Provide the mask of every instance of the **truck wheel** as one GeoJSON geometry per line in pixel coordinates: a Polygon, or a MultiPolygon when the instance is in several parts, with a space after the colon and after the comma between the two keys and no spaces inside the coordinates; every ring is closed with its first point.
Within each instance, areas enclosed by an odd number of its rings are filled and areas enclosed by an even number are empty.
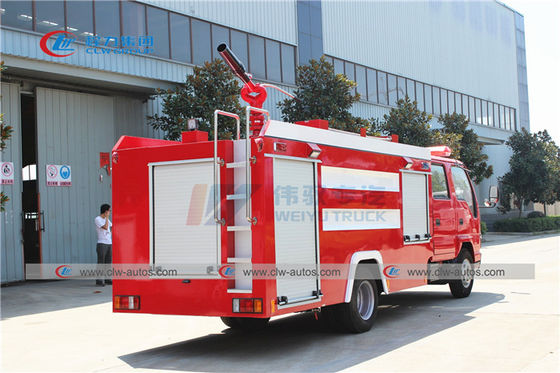
{"type": "Polygon", "coordinates": [[[473,268],[473,259],[471,255],[468,251],[463,250],[458,257],[456,262],[461,264],[461,279],[451,280],[449,283],[450,290],[453,296],[457,298],[461,298],[468,297],[470,294],[473,286],[474,280],[472,272],[473,268]]]}
{"type": "Polygon", "coordinates": [[[237,318],[229,317],[221,317],[222,322],[227,326],[230,328],[236,328],[240,325],[237,322],[237,318]]]}
{"type": "Polygon", "coordinates": [[[222,322],[227,326],[233,329],[240,330],[245,330],[250,331],[259,330],[265,328],[268,324],[270,318],[253,318],[231,317],[221,317],[222,322]]]}
{"type": "Polygon", "coordinates": [[[351,301],[348,303],[343,303],[336,306],[336,317],[339,323],[349,332],[358,333],[366,332],[372,328],[377,313],[378,299],[378,293],[375,281],[365,280],[356,280],[354,283],[351,301]]]}

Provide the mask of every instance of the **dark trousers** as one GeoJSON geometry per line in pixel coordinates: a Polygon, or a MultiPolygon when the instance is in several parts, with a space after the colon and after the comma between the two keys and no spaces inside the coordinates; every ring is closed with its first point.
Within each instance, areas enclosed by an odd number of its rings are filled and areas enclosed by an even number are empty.
{"type": "MultiPolygon", "coordinates": [[[[97,243],[96,249],[97,253],[97,263],[100,264],[111,264],[112,262],[112,245],[110,244],[97,243]]],[[[103,282],[103,279],[97,279],[97,282],[103,282]]],[[[106,280],[110,280],[108,277],[106,280]]]]}

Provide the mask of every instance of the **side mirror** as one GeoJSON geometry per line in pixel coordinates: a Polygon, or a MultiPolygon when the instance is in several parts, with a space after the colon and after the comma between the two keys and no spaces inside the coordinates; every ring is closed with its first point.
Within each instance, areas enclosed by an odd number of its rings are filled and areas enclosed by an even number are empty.
{"type": "Polygon", "coordinates": [[[489,197],[485,202],[485,206],[488,207],[495,207],[499,199],[499,193],[498,188],[496,185],[492,185],[489,189],[489,197]]]}

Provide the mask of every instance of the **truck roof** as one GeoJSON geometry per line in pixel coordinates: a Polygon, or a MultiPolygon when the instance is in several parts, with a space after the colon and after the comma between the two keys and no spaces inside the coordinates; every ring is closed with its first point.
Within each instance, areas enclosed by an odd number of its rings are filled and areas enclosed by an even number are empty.
{"type": "Polygon", "coordinates": [[[432,156],[431,158],[432,162],[435,161],[437,162],[448,163],[459,166],[464,167],[464,165],[461,161],[451,158],[436,156],[432,156]]]}
{"type": "Polygon", "coordinates": [[[281,138],[289,140],[308,142],[330,146],[345,148],[397,156],[401,156],[425,160],[429,161],[432,157],[428,148],[387,141],[383,139],[371,137],[364,137],[351,133],[340,131],[327,130],[301,125],[271,120],[264,128],[264,137],[270,137],[281,138]]]}

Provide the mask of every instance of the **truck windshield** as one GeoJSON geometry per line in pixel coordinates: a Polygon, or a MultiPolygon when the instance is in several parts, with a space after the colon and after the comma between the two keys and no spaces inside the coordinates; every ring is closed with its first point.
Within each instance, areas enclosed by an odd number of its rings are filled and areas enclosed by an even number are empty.
{"type": "Polygon", "coordinates": [[[468,205],[470,210],[474,217],[478,216],[474,205],[475,196],[474,198],[474,192],[471,187],[471,184],[465,170],[459,167],[452,167],[452,178],[454,186],[457,199],[465,201],[468,205]]]}

